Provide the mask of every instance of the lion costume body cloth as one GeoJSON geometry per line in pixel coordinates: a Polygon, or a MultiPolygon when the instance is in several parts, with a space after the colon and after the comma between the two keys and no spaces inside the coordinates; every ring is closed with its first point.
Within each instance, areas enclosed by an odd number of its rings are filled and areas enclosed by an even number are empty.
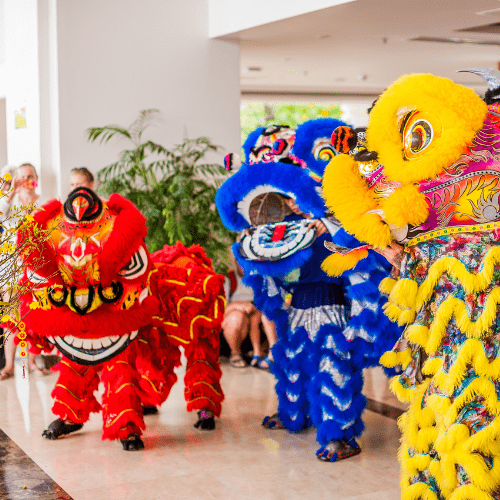
{"type": "Polygon", "coordinates": [[[139,436],[145,427],[142,407],[162,405],[177,377],[173,369],[180,365],[180,346],[184,347],[187,359],[185,394],[188,410],[209,409],[218,417],[223,396],[219,381],[221,374],[218,360],[220,327],[225,305],[222,276],[215,274],[200,247],[185,248],[180,243],[149,256],[144,240],[147,230],[144,217],[132,203],[118,195],[111,195],[108,201],[102,201],[90,189],[78,188],[70,194],[64,206],[57,200],[49,202],[33,215],[37,224],[51,232],[41,249],[45,264],[40,269],[31,269],[29,258],[25,277],[35,288],[23,297],[22,311],[33,352],[51,351],[55,345],[62,355],[62,360],[56,367],[60,374],[52,394],[54,400],[53,413],[62,419],[81,425],[88,420],[90,412],[103,411],[103,439],[124,440],[132,436],[139,436]],[[94,394],[100,382],[104,384],[101,405],[94,394]]]}
{"type": "Polygon", "coordinates": [[[367,150],[379,155],[366,162],[355,161],[352,155],[341,155],[330,162],[325,175],[324,188],[327,203],[346,228],[360,239],[381,247],[396,241],[404,245],[405,253],[399,276],[380,285],[390,295],[386,313],[393,320],[406,327],[400,341],[380,361],[387,366],[401,365],[403,372],[392,380],[392,388],[401,401],[410,402],[409,410],[399,419],[403,435],[400,453],[402,498],[406,500],[500,500],[500,204],[500,105],[493,99],[483,101],[473,91],[432,75],[411,75],[400,78],[383,93],[372,110],[367,135],[367,150]]]}
{"type": "MultiPolygon", "coordinates": [[[[388,275],[388,263],[373,251],[354,271],[346,273],[340,278],[330,278],[321,268],[322,258],[330,253],[324,243],[341,245],[344,249],[360,244],[334,221],[326,218],[326,210],[320,193],[322,175],[329,160],[336,154],[330,142],[332,129],[345,123],[335,119],[321,118],[300,124],[296,130],[283,126],[260,128],[250,133],[243,147],[248,161],[220,187],[216,196],[216,204],[223,223],[231,230],[249,230],[233,248],[234,255],[244,271],[244,281],[253,288],[256,306],[276,325],[278,341],[273,348],[274,362],[271,369],[277,380],[278,415],[283,427],[292,432],[299,432],[312,425],[317,428],[318,456],[323,460],[336,461],[361,451],[355,440],[365,429],[361,416],[366,404],[366,398],[362,393],[363,381],[362,368],[377,365],[381,354],[398,339],[401,331],[385,317],[382,307],[387,299],[377,291],[380,281],[388,275]],[[291,198],[311,219],[293,212],[284,202],[284,197],[291,198]],[[317,237],[315,226],[308,227],[313,219],[322,220],[329,231],[317,237]],[[291,292],[292,298],[289,307],[285,303],[286,292],[291,292]]],[[[264,425],[274,421],[275,416],[264,419],[264,425]]]]}

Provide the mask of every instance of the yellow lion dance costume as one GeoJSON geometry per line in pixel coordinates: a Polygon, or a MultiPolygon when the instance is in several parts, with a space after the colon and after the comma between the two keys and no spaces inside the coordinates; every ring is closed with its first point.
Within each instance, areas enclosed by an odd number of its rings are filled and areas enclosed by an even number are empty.
{"type": "MultiPolygon", "coordinates": [[[[381,285],[389,296],[386,313],[391,319],[407,327],[394,349],[382,357],[382,365],[402,368],[401,374],[393,379],[392,388],[400,400],[410,403],[409,411],[399,419],[403,435],[400,456],[402,471],[401,487],[403,500],[500,500],[500,101],[500,73],[489,70],[468,70],[486,78],[490,87],[483,102],[473,91],[445,79],[426,74],[403,76],[384,92],[373,107],[367,131],[355,140],[356,131],[337,131],[332,137],[338,141],[350,139],[349,153],[333,158],[326,171],[323,186],[326,201],[345,228],[359,239],[377,247],[386,247],[395,241],[405,246],[399,275],[389,278],[381,285]]],[[[353,263],[334,253],[324,263],[324,269],[336,275],[353,263]]]]}

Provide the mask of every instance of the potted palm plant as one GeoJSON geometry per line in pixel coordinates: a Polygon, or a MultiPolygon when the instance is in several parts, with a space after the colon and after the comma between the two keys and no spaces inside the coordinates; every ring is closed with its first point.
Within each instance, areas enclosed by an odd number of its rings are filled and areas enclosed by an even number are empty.
{"type": "Polygon", "coordinates": [[[143,138],[144,131],[158,116],[158,110],[148,109],[140,112],[139,116],[128,128],[112,125],[87,129],[89,141],[94,142],[99,139],[102,144],[115,137],[121,137],[131,143],[131,149],[124,150],[116,162],[101,169],[97,176],[100,183],[98,192],[104,196],[108,196],[112,193],[118,193],[135,203],[147,218],[149,230],[147,240],[149,251],[156,251],[166,244],[173,245],[179,240],[186,246],[201,244],[212,261],[217,272],[225,273],[229,262],[229,248],[235,236],[225,228],[221,222],[214,203],[215,193],[227,173],[219,164],[205,162],[206,153],[219,151],[220,147],[215,145],[207,138],[188,139],[169,149],[155,142],[143,138]]]}

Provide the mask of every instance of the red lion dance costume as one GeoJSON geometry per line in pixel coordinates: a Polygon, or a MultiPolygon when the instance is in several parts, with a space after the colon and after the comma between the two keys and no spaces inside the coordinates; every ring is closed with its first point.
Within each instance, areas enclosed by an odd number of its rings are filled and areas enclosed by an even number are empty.
{"type": "Polygon", "coordinates": [[[224,309],[223,277],[215,274],[201,247],[184,248],[180,243],[149,255],[144,242],[147,231],[145,218],[131,202],[116,194],[104,202],[90,189],[76,188],[63,206],[57,199],[50,201],[34,214],[35,223],[50,231],[49,239],[43,243],[40,254],[28,257],[25,277],[35,289],[23,297],[22,310],[33,352],[50,351],[54,344],[63,356],[56,368],[60,374],[52,394],[54,401],[53,411],[58,417],[43,434],[50,439],[79,430],[93,412],[103,411],[103,439],[120,439],[125,450],[135,450],[145,447],[140,437],[144,428],[143,409],[160,405],[164,402],[177,378],[174,368],[180,365],[180,346],[184,347],[187,360],[185,391],[188,411],[199,410],[198,428],[211,429],[215,428],[214,417],[220,415],[223,393],[220,386],[219,335],[224,309]],[[101,406],[94,396],[100,381],[104,386],[101,406]],[[44,266],[36,270],[29,268],[42,254],[44,266]]]}

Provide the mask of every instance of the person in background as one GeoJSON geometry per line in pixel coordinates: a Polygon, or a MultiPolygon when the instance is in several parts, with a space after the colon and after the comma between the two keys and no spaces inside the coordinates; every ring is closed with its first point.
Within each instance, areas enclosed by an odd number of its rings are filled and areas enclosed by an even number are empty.
{"type": "MultiPolygon", "coordinates": [[[[12,176],[12,181],[4,185],[3,190],[5,194],[0,200],[0,219],[5,230],[15,227],[18,221],[17,218],[12,216],[17,212],[14,207],[27,206],[31,203],[38,205],[43,203],[40,195],[35,192],[38,182],[38,176],[35,167],[29,163],[24,163],[18,168],[7,166],[0,171],[0,177],[8,173],[12,176]]],[[[5,366],[0,372],[0,380],[4,380],[10,377],[14,374],[14,363],[16,347],[13,341],[14,332],[7,332],[4,338],[5,366]]],[[[50,372],[44,368],[40,368],[37,364],[35,359],[39,358],[45,366],[45,364],[42,357],[29,353],[28,358],[28,365],[29,371],[37,375],[45,375],[50,372]]],[[[11,237],[15,242],[15,233],[11,237]]],[[[7,301],[10,297],[4,297],[7,301]]]]}
{"type": "Polygon", "coordinates": [[[79,167],[71,169],[70,181],[71,191],[78,187],[85,187],[94,190],[94,177],[92,173],[85,167],[79,167]]]}
{"type": "Polygon", "coordinates": [[[237,266],[236,279],[236,288],[232,294],[227,293],[228,301],[222,325],[224,336],[231,350],[229,361],[231,366],[239,369],[248,366],[241,352],[241,347],[244,339],[249,335],[253,350],[253,355],[250,365],[257,368],[268,369],[273,361],[271,349],[276,342],[276,332],[274,324],[258,311],[253,303],[253,292],[251,288],[244,285],[241,280],[242,274],[241,266],[237,266]],[[269,344],[269,354],[265,357],[262,352],[260,338],[260,325],[261,321],[269,344]]]}

